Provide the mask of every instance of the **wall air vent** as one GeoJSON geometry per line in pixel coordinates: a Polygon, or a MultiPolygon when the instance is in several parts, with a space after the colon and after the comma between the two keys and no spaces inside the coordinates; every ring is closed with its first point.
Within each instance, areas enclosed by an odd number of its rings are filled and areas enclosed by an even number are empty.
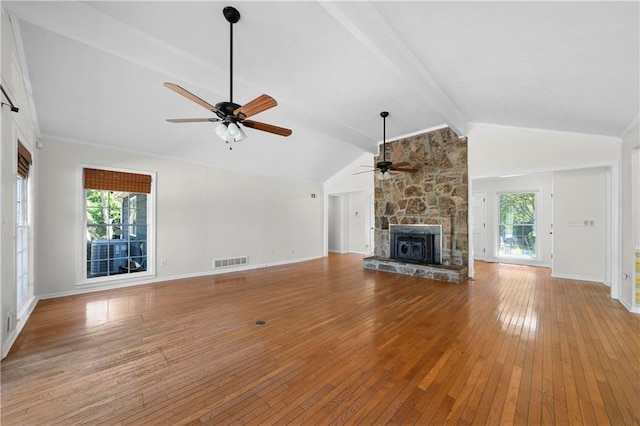
{"type": "Polygon", "coordinates": [[[213,267],[214,269],[234,267],[240,266],[248,264],[248,256],[242,256],[240,257],[229,258],[223,259],[215,259],[213,262],[213,267]]]}

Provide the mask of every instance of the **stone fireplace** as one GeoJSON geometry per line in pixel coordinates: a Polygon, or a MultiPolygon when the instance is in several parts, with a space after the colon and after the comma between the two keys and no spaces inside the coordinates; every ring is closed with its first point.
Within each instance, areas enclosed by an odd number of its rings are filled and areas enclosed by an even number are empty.
{"type": "MultiPolygon", "coordinates": [[[[407,162],[410,168],[416,169],[416,173],[394,172],[389,179],[379,180],[375,177],[375,199],[374,256],[365,258],[363,267],[457,283],[464,282],[468,277],[468,187],[467,140],[457,136],[451,128],[444,128],[386,143],[386,158],[394,163],[407,162]]],[[[382,159],[382,151],[375,159],[374,163],[382,159]]]]}

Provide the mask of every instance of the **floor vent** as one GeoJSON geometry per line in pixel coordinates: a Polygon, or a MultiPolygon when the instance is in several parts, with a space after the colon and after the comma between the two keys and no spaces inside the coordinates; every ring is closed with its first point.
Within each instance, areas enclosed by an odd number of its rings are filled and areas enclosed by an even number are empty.
{"type": "Polygon", "coordinates": [[[241,256],[243,257],[238,257],[223,259],[217,259],[213,261],[213,269],[223,268],[234,267],[248,264],[248,256],[241,256]]]}

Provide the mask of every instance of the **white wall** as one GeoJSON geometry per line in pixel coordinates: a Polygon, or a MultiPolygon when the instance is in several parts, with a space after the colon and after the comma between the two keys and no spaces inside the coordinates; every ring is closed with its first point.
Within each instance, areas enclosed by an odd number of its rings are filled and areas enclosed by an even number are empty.
{"type": "Polygon", "coordinates": [[[486,193],[486,217],[485,221],[486,243],[487,252],[485,257],[486,261],[498,261],[509,263],[527,264],[551,267],[551,243],[550,226],[552,219],[551,205],[552,175],[547,173],[513,177],[476,179],[473,183],[473,191],[482,191],[486,193]],[[497,205],[496,192],[515,191],[521,190],[539,190],[538,196],[541,200],[541,214],[538,218],[538,226],[536,240],[541,257],[539,261],[519,259],[498,258],[499,247],[498,236],[498,217],[499,209],[497,205]]]}
{"type": "Polygon", "coordinates": [[[286,180],[179,162],[136,153],[105,149],[43,137],[44,148],[40,152],[40,171],[38,183],[41,195],[37,212],[40,223],[36,285],[37,294],[46,296],[73,293],[76,288],[75,272],[80,258],[79,227],[81,214],[78,204],[81,182],[78,164],[83,164],[157,172],[156,258],[167,260],[167,267],[156,267],[156,280],[212,273],[213,259],[248,255],[251,268],[323,256],[323,194],[321,184],[286,180]]]}
{"type": "Polygon", "coordinates": [[[605,282],[606,210],[606,178],[604,168],[595,168],[554,173],[554,220],[554,245],[553,276],[567,278],[601,282],[605,282]]]}
{"type": "MultiPolygon", "coordinates": [[[[2,86],[9,95],[12,101],[19,109],[18,113],[11,112],[8,106],[0,107],[0,133],[1,137],[0,152],[0,276],[1,283],[0,294],[0,342],[2,346],[2,355],[5,356],[9,348],[26,321],[27,316],[20,318],[17,311],[16,290],[16,198],[17,162],[17,139],[19,138],[32,155],[33,164],[29,174],[29,192],[32,209],[37,201],[37,189],[32,184],[37,177],[39,165],[39,155],[35,148],[37,131],[34,118],[31,113],[17,48],[17,41],[14,37],[12,24],[6,14],[2,13],[1,22],[1,67],[2,86]],[[17,320],[8,331],[7,320],[10,315],[17,320]]],[[[30,245],[38,241],[33,239],[33,230],[37,228],[37,222],[30,216],[31,237],[30,245]]],[[[27,311],[33,308],[34,299],[29,302],[27,311]]],[[[2,102],[6,102],[3,95],[2,102]]]]}
{"type": "Polygon", "coordinates": [[[374,163],[374,155],[369,153],[364,153],[359,157],[333,176],[326,180],[323,185],[326,194],[353,192],[357,192],[364,191],[372,194],[374,189],[374,173],[365,171],[372,170],[374,163]],[[361,167],[370,165],[372,167],[361,167]]]}
{"type": "Polygon", "coordinates": [[[599,166],[607,163],[620,161],[621,147],[619,138],[573,133],[490,125],[471,122],[468,126],[468,158],[470,179],[562,170],[599,166]]]}

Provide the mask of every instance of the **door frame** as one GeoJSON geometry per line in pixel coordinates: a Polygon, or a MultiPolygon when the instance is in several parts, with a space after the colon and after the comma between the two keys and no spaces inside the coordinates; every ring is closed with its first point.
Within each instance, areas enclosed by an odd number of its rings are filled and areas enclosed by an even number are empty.
{"type": "Polygon", "coordinates": [[[475,241],[471,240],[474,245],[472,249],[470,246],[470,250],[472,253],[472,260],[486,260],[487,256],[486,250],[487,246],[486,223],[486,191],[473,191],[472,196],[471,229],[472,233],[474,232],[476,219],[473,213],[473,206],[475,197],[481,194],[482,198],[483,198],[482,205],[484,220],[481,233],[482,233],[484,245],[484,252],[479,255],[475,251],[475,241]]]}

